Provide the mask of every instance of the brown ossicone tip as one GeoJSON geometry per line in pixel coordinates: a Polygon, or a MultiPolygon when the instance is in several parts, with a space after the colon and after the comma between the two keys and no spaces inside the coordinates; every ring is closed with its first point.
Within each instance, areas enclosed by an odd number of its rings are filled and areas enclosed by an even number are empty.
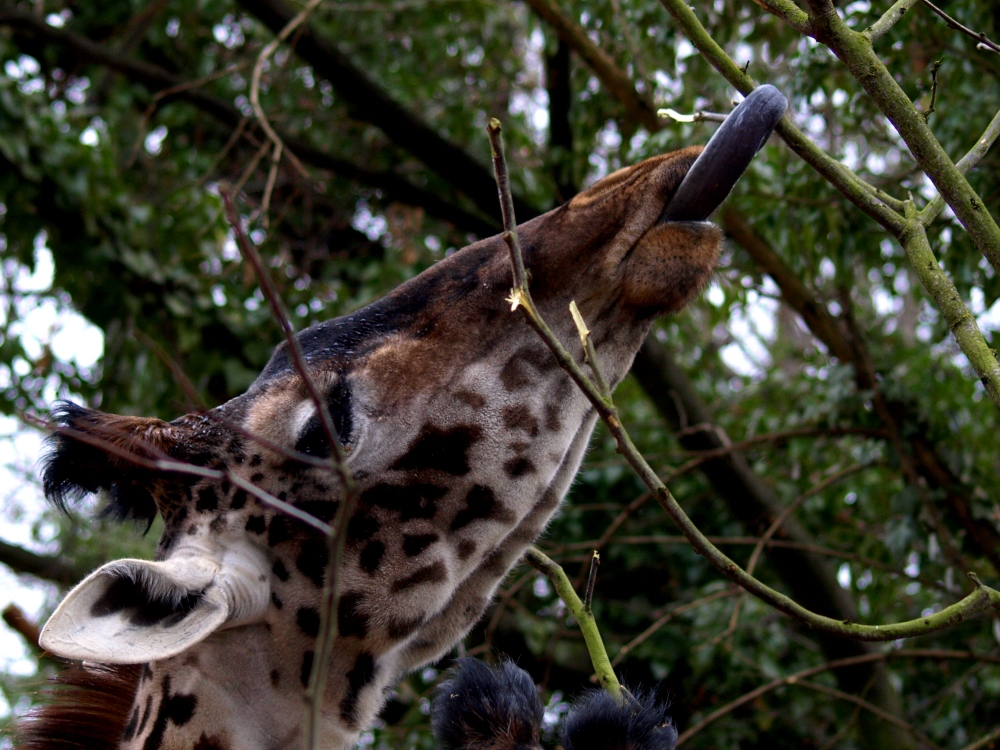
{"type": "Polygon", "coordinates": [[[768,139],[787,109],[787,100],[773,85],[763,85],[751,92],[732,112],[721,125],[690,169],[661,215],[661,222],[686,221],[704,221],[721,205],[756,154],[768,139]]]}

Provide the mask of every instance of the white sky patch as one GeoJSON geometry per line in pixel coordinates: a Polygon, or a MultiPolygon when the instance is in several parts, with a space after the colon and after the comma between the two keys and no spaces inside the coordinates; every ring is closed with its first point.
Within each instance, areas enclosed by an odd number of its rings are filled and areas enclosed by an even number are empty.
{"type": "MultiPolygon", "coordinates": [[[[40,432],[24,427],[15,417],[0,417],[0,487],[6,488],[0,495],[3,510],[0,514],[0,539],[44,554],[52,551],[35,539],[31,529],[39,525],[44,505],[40,489],[31,479],[34,475],[38,458],[42,450],[44,437],[40,432]]],[[[56,587],[27,576],[17,576],[8,567],[0,565],[0,609],[14,603],[33,622],[39,622],[46,604],[55,598],[56,587]]],[[[0,624],[0,671],[21,676],[35,674],[36,663],[23,638],[4,624],[0,624]]],[[[9,715],[11,708],[0,695],[0,718],[9,715]]],[[[42,538],[50,537],[54,530],[43,527],[39,528],[42,538]]]]}
{"type": "MultiPolygon", "coordinates": [[[[103,354],[104,340],[102,331],[70,308],[68,302],[52,292],[55,266],[44,234],[40,233],[34,243],[34,267],[30,268],[9,257],[3,261],[5,285],[0,291],[0,318],[11,305],[15,318],[7,329],[7,334],[18,338],[30,359],[41,357],[47,347],[57,360],[72,363],[83,370],[95,367],[103,354]]],[[[45,504],[37,478],[37,463],[44,449],[44,436],[40,431],[24,426],[16,417],[0,417],[0,505],[0,539],[44,555],[55,552],[50,543],[57,529],[43,520],[45,504]]],[[[0,564],[0,608],[15,603],[32,621],[39,622],[45,608],[56,597],[56,587],[28,576],[18,576],[0,564]]],[[[34,674],[36,664],[21,636],[0,624],[0,671],[17,675],[34,674]]],[[[0,717],[8,715],[11,708],[0,696],[0,717]]],[[[45,399],[55,400],[59,395],[53,387],[45,390],[45,399]]],[[[14,366],[30,373],[30,365],[22,360],[14,366]]]]}
{"type": "Polygon", "coordinates": [[[542,85],[545,79],[544,60],[545,38],[540,28],[536,28],[528,37],[523,58],[524,68],[517,78],[517,86],[512,93],[509,106],[509,114],[514,115],[524,114],[530,128],[532,141],[540,146],[547,142],[549,125],[549,103],[547,90],[542,85]]]}
{"type": "Polygon", "coordinates": [[[617,124],[612,120],[608,120],[600,131],[595,136],[595,148],[589,157],[589,162],[592,168],[584,183],[589,185],[614,171],[618,168],[617,159],[617,153],[622,143],[622,137],[617,128],[617,124]]]}
{"type": "Polygon", "coordinates": [[[100,138],[96,129],[92,126],[89,126],[80,133],[79,139],[80,143],[85,146],[94,147],[98,146],[100,142],[100,138]]]}
{"type": "Polygon", "coordinates": [[[388,225],[386,219],[382,215],[373,213],[367,201],[359,200],[356,205],[355,213],[351,223],[353,228],[365,234],[370,241],[377,241],[387,230],[388,225]]]}
{"type": "Polygon", "coordinates": [[[845,562],[838,568],[837,578],[839,585],[844,589],[849,589],[851,586],[852,578],[849,564],[845,562]]]}
{"type": "Polygon", "coordinates": [[[144,149],[151,155],[157,155],[161,152],[164,141],[168,134],[168,129],[161,124],[148,134],[144,141],[144,149]]]}
{"type": "Polygon", "coordinates": [[[755,378],[763,377],[771,361],[768,347],[775,337],[776,331],[776,316],[779,304],[776,300],[759,295],[755,290],[748,290],[746,304],[734,306],[727,327],[733,341],[722,348],[720,354],[724,363],[738,375],[755,378]]]}

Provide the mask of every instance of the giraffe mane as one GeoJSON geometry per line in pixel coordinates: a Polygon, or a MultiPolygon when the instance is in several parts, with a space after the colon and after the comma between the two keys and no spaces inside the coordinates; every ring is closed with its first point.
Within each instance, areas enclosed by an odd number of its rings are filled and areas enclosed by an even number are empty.
{"type": "Polygon", "coordinates": [[[101,665],[89,663],[78,663],[65,668],[40,693],[42,704],[32,708],[19,722],[14,747],[18,750],[113,750],[118,747],[138,686],[142,667],[138,665],[101,665]]]}

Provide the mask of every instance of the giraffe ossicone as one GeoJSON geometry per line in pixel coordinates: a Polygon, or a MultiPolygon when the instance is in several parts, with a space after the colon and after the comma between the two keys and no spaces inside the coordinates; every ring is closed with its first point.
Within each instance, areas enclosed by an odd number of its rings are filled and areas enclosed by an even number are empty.
{"type": "MultiPolygon", "coordinates": [[[[347,529],[334,648],[327,672],[321,730],[325,749],[345,750],[374,719],[388,690],[405,674],[447,653],[479,619],[499,583],[550,520],[576,474],[596,419],[594,410],[521,317],[505,301],[513,283],[507,249],[499,235],[466,247],[357,313],[313,326],[297,335],[314,380],[322,390],[361,495],[347,529]]],[[[247,393],[205,414],[189,414],[173,421],[115,416],[67,404],[54,412],[59,425],[44,471],[45,492],[60,505],[88,492],[103,492],[111,516],[165,521],[154,561],[116,561],[103,566],[70,593],[45,627],[42,645],[59,656],[105,663],[140,663],[140,670],[100,670],[72,680],[114,694],[129,710],[104,716],[101,741],[84,739],[78,745],[136,750],[269,750],[302,748],[306,688],[312,670],[328,551],[320,532],[258,502],[220,469],[329,524],[342,496],[336,476],[301,456],[327,457],[330,448],[314,405],[282,344],[247,393]],[[162,470],[150,462],[160,458],[208,469],[202,477],[162,470]]],[[[785,109],[764,86],[740,105],[745,115],[720,129],[701,162],[701,148],[687,148],[644,161],[602,179],[565,205],[518,227],[536,307],[579,362],[584,356],[567,306],[574,300],[588,326],[605,379],[613,386],[622,380],[656,315],[679,311],[711,277],[721,246],[721,231],[703,220],[718,206],[785,109]],[[665,215],[681,183],[687,214],[665,215]],[[701,187],[684,179],[689,172],[707,175],[701,187]]],[[[23,748],[70,747],[57,738],[86,734],[79,714],[58,703],[27,720],[23,748]]]]}

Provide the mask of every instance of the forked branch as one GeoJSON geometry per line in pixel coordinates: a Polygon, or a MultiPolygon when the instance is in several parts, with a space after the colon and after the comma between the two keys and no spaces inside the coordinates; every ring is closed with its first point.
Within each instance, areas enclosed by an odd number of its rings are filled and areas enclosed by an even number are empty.
{"type": "Polygon", "coordinates": [[[222,196],[228,218],[241,254],[246,262],[251,265],[258,279],[260,287],[284,333],[293,366],[301,379],[316,410],[331,452],[331,458],[326,467],[341,483],[343,495],[332,524],[325,530],[328,552],[320,609],[320,624],[309,681],[306,691],[307,703],[305,736],[307,750],[320,750],[320,724],[327,667],[337,633],[337,622],[335,616],[339,599],[339,573],[346,543],[346,525],[353,513],[358,494],[356,485],[347,464],[346,453],[338,435],[327,404],[308,368],[305,356],[274,284],[253,244],[249,242],[229,194],[223,190],[222,196]]]}
{"type": "MultiPolygon", "coordinates": [[[[934,614],[917,619],[890,625],[864,625],[834,620],[811,611],[750,575],[708,540],[694,524],[638,450],[622,425],[615,405],[587,375],[558,339],[542,318],[534,304],[523,273],[521,283],[512,290],[510,298],[514,310],[520,308],[527,322],[540,336],[559,364],[571,377],[591,403],[616,441],[618,449],[698,553],[705,557],[720,573],[769,605],[821,632],[862,641],[887,641],[923,635],[950,627],[993,610],[1000,613],[1000,592],[986,586],[973,577],[975,589],[962,600],[934,614]]],[[[523,265],[515,225],[505,223],[504,233],[514,266],[523,265]]],[[[487,128],[494,152],[502,162],[501,125],[494,119],[487,128]]],[[[497,181],[502,195],[507,182],[497,181]]],[[[506,173],[505,164],[498,175],[506,173]]]]}
{"type": "MultiPolygon", "coordinates": [[[[586,603],[580,599],[563,568],[535,547],[530,547],[526,553],[525,560],[550,580],[560,598],[567,606],[577,622],[585,641],[600,685],[612,695],[619,696],[621,688],[613,669],[588,601],[586,603]]],[[[588,587],[588,593],[592,590],[588,587]]]]}

